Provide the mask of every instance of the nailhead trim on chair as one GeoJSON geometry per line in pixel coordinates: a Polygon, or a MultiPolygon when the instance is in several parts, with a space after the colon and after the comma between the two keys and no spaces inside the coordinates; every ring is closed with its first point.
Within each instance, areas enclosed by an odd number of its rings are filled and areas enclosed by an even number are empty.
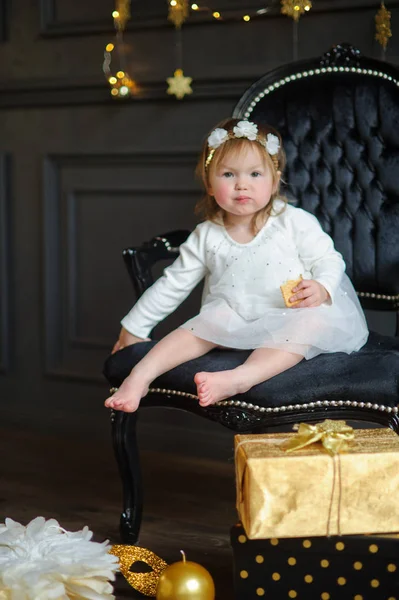
{"type": "Polygon", "coordinates": [[[399,81],[387,74],[376,70],[352,67],[323,67],[290,75],[270,85],[257,95],[250,104],[248,109],[244,114],[245,119],[248,119],[256,105],[263,97],[276,89],[292,81],[299,79],[332,72],[347,72],[378,77],[391,81],[399,87],[399,81]]]}
{"type": "Polygon", "coordinates": [[[388,295],[380,294],[365,292],[356,292],[359,297],[372,298],[380,299],[394,302],[399,301],[399,295],[388,295]]]}
{"type": "MultiPolygon", "coordinates": [[[[228,400],[224,400],[217,403],[215,406],[234,406],[269,413],[275,413],[284,412],[292,410],[305,410],[310,408],[327,407],[339,407],[346,406],[354,408],[361,408],[370,409],[383,412],[391,413],[399,413],[399,407],[390,407],[383,405],[353,401],[319,401],[302,404],[298,404],[279,407],[263,407],[242,401],[228,400]]],[[[189,393],[161,388],[149,388],[149,392],[154,393],[159,393],[167,395],[174,395],[186,397],[198,400],[197,396],[189,393]]],[[[118,388],[110,388],[111,395],[116,392],[118,388]]]]}
{"type": "Polygon", "coordinates": [[[175,253],[175,252],[179,252],[179,247],[175,247],[171,246],[170,242],[166,238],[157,236],[157,237],[154,238],[158,241],[160,241],[164,244],[167,251],[175,253]]]}

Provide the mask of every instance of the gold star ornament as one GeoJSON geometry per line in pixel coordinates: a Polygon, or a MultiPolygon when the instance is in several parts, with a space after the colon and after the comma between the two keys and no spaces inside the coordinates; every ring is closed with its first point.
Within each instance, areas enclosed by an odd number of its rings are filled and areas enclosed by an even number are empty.
{"type": "Polygon", "coordinates": [[[171,95],[175,95],[177,99],[181,99],[187,94],[191,94],[193,90],[191,89],[192,77],[185,77],[182,69],[176,69],[173,77],[167,78],[168,88],[167,93],[171,95]]]}
{"type": "Polygon", "coordinates": [[[309,11],[312,7],[312,0],[281,0],[281,13],[293,18],[294,21],[297,22],[302,14],[309,11]]]}
{"type": "Polygon", "coordinates": [[[375,38],[381,45],[385,51],[390,37],[392,37],[391,24],[391,12],[387,10],[383,1],[380,8],[375,17],[376,27],[376,33],[375,38]]]}

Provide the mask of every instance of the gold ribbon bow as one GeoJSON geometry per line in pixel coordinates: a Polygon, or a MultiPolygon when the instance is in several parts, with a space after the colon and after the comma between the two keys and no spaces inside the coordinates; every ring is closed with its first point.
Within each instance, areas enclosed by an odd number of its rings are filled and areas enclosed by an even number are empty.
{"type": "Polygon", "coordinates": [[[348,443],[354,439],[354,431],[352,427],[347,425],[345,421],[341,420],[333,420],[327,419],[324,421],[314,425],[303,423],[294,425],[293,429],[298,432],[295,436],[288,441],[283,443],[282,446],[285,451],[290,452],[305,447],[320,441],[330,455],[335,455],[348,449],[348,443]]]}
{"type": "Polygon", "coordinates": [[[352,427],[347,425],[345,421],[341,420],[333,420],[327,419],[324,421],[314,425],[303,423],[297,424],[293,427],[298,433],[288,441],[283,443],[282,447],[287,453],[310,445],[321,441],[323,446],[332,457],[333,463],[333,478],[328,517],[326,535],[329,536],[333,502],[337,477],[336,458],[338,461],[338,483],[339,487],[338,494],[337,527],[338,535],[340,535],[341,505],[342,488],[341,487],[341,463],[339,459],[339,453],[348,449],[349,444],[354,438],[354,431],[352,427]]]}

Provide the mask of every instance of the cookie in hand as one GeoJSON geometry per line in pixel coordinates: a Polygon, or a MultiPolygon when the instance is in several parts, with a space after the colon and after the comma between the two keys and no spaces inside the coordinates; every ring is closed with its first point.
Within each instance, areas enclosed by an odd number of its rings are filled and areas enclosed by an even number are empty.
{"type": "Polygon", "coordinates": [[[301,302],[301,299],[299,299],[294,302],[293,303],[289,302],[289,299],[293,294],[292,290],[301,282],[303,278],[301,274],[298,280],[288,280],[282,285],[280,287],[284,300],[286,307],[290,307],[294,306],[300,302],[301,302]]]}

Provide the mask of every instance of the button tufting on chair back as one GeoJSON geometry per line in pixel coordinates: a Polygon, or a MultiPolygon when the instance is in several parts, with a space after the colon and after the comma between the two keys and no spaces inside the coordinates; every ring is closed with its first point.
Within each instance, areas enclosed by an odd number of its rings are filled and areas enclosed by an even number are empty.
{"type": "Polygon", "coordinates": [[[237,108],[235,116],[266,122],[278,129],[282,135],[287,156],[284,191],[289,198],[295,198],[297,205],[313,213],[334,240],[337,248],[344,255],[348,274],[357,290],[390,295],[399,294],[399,109],[399,88],[394,78],[386,73],[369,69],[331,67],[327,69],[308,70],[274,80],[270,76],[254,85],[237,108]]]}

